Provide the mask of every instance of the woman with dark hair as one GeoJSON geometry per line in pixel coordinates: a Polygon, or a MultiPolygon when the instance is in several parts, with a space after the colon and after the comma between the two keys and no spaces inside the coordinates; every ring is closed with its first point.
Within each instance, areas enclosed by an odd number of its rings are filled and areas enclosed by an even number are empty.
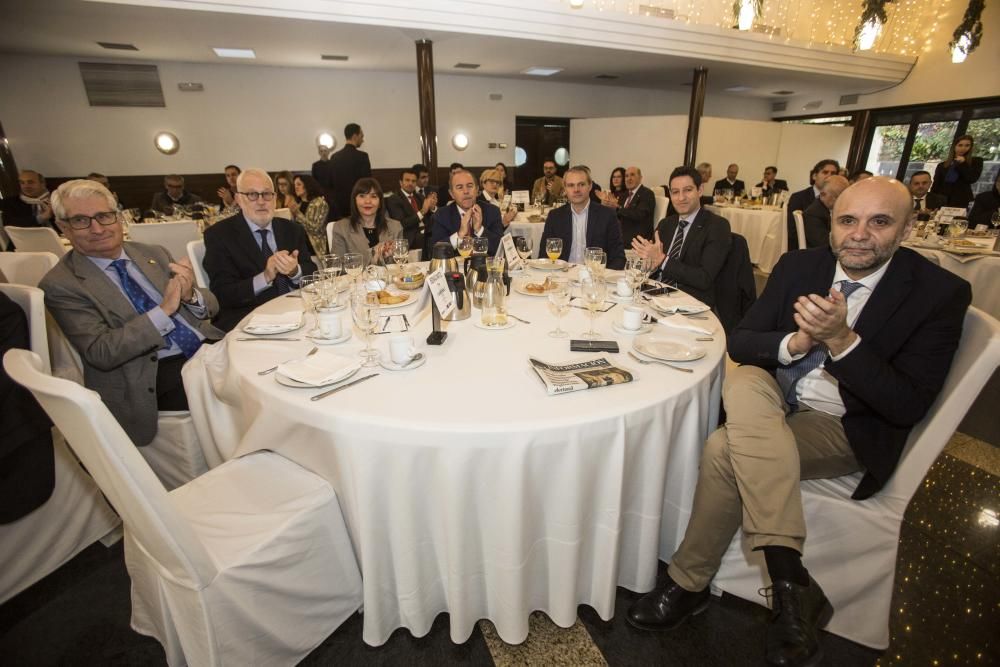
{"type": "Polygon", "coordinates": [[[604,200],[609,203],[616,202],[618,206],[623,206],[628,196],[628,190],[625,184],[625,169],[622,167],[617,167],[612,170],[609,181],[609,189],[603,196],[604,200]]]}
{"type": "Polygon", "coordinates": [[[501,201],[506,193],[511,191],[510,184],[507,177],[507,170],[506,165],[502,162],[497,162],[494,168],[499,172],[501,182],[499,190],[499,198],[501,201]]]}
{"type": "Polygon", "coordinates": [[[383,201],[383,192],[377,180],[373,178],[362,178],[357,181],[352,191],[350,200],[351,214],[349,218],[343,218],[333,223],[331,252],[340,255],[349,252],[361,254],[366,265],[381,258],[392,256],[392,241],[403,238],[402,226],[399,222],[386,216],[383,201]]]}
{"type": "Polygon", "coordinates": [[[288,197],[286,201],[286,206],[290,211],[293,219],[304,227],[311,244],[316,255],[327,254],[327,240],[325,232],[326,218],[329,208],[318,182],[310,175],[300,175],[293,178],[294,193],[298,200],[288,197]]]}
{"type": "Polygon", "coordinates": [[[983,171],[983,158],[973,156],[974,140],[971,135],[961,135],[954,140],[947,159],[936,166],[931,192],[946,196],[946,206],[966,208],[973,198],[972,185],[976,183],[983,171]]]}
{"type": "Polygon", "coordinates": [[[289,208],[289,201],[294,200],[297,204],[299,199],[295,196],[293,177],[289,171],[283,170],[275,174],[274,179],[276,192],[275,209],[289,208]]]}

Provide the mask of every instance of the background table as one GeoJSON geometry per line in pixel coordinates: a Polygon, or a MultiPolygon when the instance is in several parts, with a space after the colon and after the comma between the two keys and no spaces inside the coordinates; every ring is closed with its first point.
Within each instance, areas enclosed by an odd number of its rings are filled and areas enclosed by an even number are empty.
{"type": "Polygon", "coordinates": [[[782,254],[787,248],[787,236],[785,213],[783,209],[746,209],[728,206],[722,207],[708,204],[707,209],[727,219],[730,223],[732,231],[745,237],[748,243],[751,261],[762,271],[769,274],[782,254]]]}
{"type": "MultiPolygon", "coordinates": [[[[632,336],[611,334],[610,319],[622,313],[620,304],[599,319],[598,330],[621,343],[623,353],[607,356],[636,373],[638,382],[549,398],[528,365],[529,354],[546,361],[579,360],[593,356],[569,352],[569,341],[546,336],[555,323],[544,298],[511,294],[509,311],[533,323],[502,331],[486,331],[473,326],[480,313],[474,309],[472,319],[448,324],[449,337],[442,347],[426,346],[430,316],[409,313],[417,346],[428,358],[426,365],[408,372],[390,372],[315,403],[307,399],[318,390],[287,388],[256,371],[305,354],[311,342],[239,342],[234,334],[216,345],[206,346],[186,365],[184,375],[193,414],[209,415],[199,429],[210,462],[270,448],[328,479],[337,491],[364,577],[364,641],[379,646],[400,626],[422,637],[440,612],[449,612],[453,641],[466,641],[479,618],[490,618],[505,641],[516,644],[526,639],[530,612],[541,609],[564,628],[576,622],[578,604],[588,604],[607,620],[613,615],[616,585],[643,592],[654,587],[658,557],[668,558],[678,545],[688,520],[703,440],[717,422],[725,340],[716,319],[697,322],[719,330],[703,359],[691,363],[692,375],[660,366],[640,366],[625,354],[632,336]]],[[[575,336],[586,329],[586,311],[573,308],[562,324],[575,336]]],[[[261,306],[260,313],[301,308],[299,299],[283,297],[261,306]]],[[[696,334],[659,327],[657,332],[691,342],[696,334]]],[[[354,357],[362,345],[357,338],[336,348],[354,357]]],[[[386,354],[388,336],[376,336],[375,346],[386,354]]]]}
{"type": "MultiPolygon", "coordinates": [[[[509,226],[508,231],[514,236],[529,236],[532,240],[532,257],[538,257],[540,243],[544,229],[544,216],[540,222],[530,222],[528,217],[529,213],[519,212],[509,226]]],[[[531,209],[530,213],[535,213],[537,209],[531,209]]]]}
{"type": "MultiPolygon", "coordinates": [[[[956,255],[945,250],[915,246],[911,243],[906,244],[935,263],[968,281],[972,287],[972,305],[990,314],[995,318],[1000,319],[1000,256],[992,255],[956,255]]],[[[977,244],[991,247],[995,238],[976,240],[977,244]]]]}

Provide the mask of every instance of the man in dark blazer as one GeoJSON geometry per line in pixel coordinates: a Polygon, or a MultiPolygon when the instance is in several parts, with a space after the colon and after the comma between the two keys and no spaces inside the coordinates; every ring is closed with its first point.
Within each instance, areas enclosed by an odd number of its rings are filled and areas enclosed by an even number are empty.
{"type": "Polygon", "coordinates": [[[350,202],[350,195],[357,180],[371,176],[371,163],[367,153],[359,150],[364,141],[364,134],[360,126],[355,123],[350,123],[344,128],[345,144],[341,150],[334,153],[330,160],[329,167],[333,192],[332,210],[330,219],[337,219],[350,216],[351,211],[350,202]]]}
{"type": "Polygon", "coordinates": [[[652,278],[675,285],[711,307],[715,304],[715,281],[727,258],[732,241],[730,225],[727,220],[701,207],[700,200],[703,188],[699,171],[687,166],[674,168],[669,180],[671,200],[678,214],[662,219],[651,242],[640,235],[633,241],[632,248],[649,262],[653,269],[652,278]]]}
{"type": "Polygon", "coordinates": [[[922,420],[942,387],[961,336],[964,316],[971,300],[970,284],[900,245],[914,227],[909,191],[896,180],[878,177],[862,181],[845,190],[834,210],[830,247],[785,254],[774,268],[763,294],[729,338],[729,356],[743,365],[728,373],[722,390],[728,421],[706,441],[691,515],[684,540],[671,559],[666,585],[641,598],[628,612],[628,622],[645,629],[672,629],[709,604],[709,585],[735,532],[742,527],[751,549],[763,551],[770,580],[773,611],[767,633],[766,658],[776,665],[820,664],[821,651],[815,634],[833,611],[821,588],[801,564],[805,527],[799,486],[801,479],[836,477],[859,471],[865,473],[852,498],[870,498],[891,478],[911,429],[922,420]]]}
{"type": "Polygon", "coordinates": [[[410,250],[424,248],[425,232],[425,219],[430,222],[428,217],[436,206],[437,196],[435,192],[426,198],[416,192],[417,184],[417,173],[412,169],[406,169],[401,172],[399,184],[399,189],[385,198],[385,206],[388,217],[398,221],[402,224],[404,238],[408,241],[410,250]]]}
{"type": "Polygon", "coordinates": [[[829,246],[829,239],[831,227],[831,212],[840,194],[848,187],[849,183],[847,179],[839,175],[828,177],[820,189],[819,196],[803,212],[803,218],[806,247],[811,248],[829,246]]]}
{"type": "Polygon", "coordinates": [[[584,167],[572,167],[563,174],[563,188],[569,204],[551,210],[547,217],[539,245],[539,258],[547,257],[545,250],[547,238],[561,238],[563,242],[561,260],[582,264],[585,260],[585,250],[589,247],[601,247],[607,255],[607,269],[624,270],[626,261],[620,226],[614,214],[610,209],[592,201],[590,197],[592,184],[589,172],[584,167]]]}
{"type": "Polygon", "coordinates": [[[327,221],[335,220],[333,206],[333,176],[331,158],[332,149],[321,145],[317,147],[319,159],[311,164],[311,173],[313,177],[322,189],[323,195],[328,205],[327,221]]]}
{"type": "Polygon", "coordinates": [[[194,287],[194,274],[187,257],[175,262],[162,246],[123,242],[123,231],[115,197],[101,184],[88,180],[71,180],[61,185],[51,197],[57,223],[73,247],[38,284],[45,293],[46,306],[82,359],[85,386],[96,391],[137,447],[146,445],[157,435],[158,411],[187,410],[187,400],[181,378],[181,368],[205,340],[220,340],[224,334],[209,323],[219,306],[211,291],[194,287]]]}
{"type": "Polygon", "coordinates": [[[932,183],[931,174],[927,171],[922,170],[913,173],[910,178],[909,184],[909,188],[913,202],[913,207],[916,212],[926,212],[933,211],[946,205],[947,200],[944,195],[929,192],[932,183]]]}
{"type": "Polygon", "coordinates": [[[261,169],[247,169],[239,176],[236,200],[241,212],[210,227],[204,234],[205,252],[203,263],[212,290],[218,298],[221,309],[213,324],[228,332],[255,307],[296,288],[301,277],[316,272],[316,267],[311,258],[312,250],[303,227],[286,219],[274,218],[275,192],[270,176],[261,169]]]}
{"type": "Polygon", "coordinates": [[[457,247],[459,238],[469,236],[488,238],[488,253],[493,256],[499,247],[504,231],[499,208],[491,205],[481,206],[476,203],[478,191],[475,179],[470,172],[464,169],[457,169],[450,176],[450,193],[453,201],[446,206],[438,208],[433,217],[430,247],[439,242],[446,241],[457,247]]]}
{"type": "Polygon", "coordinates": [[[760,188],[763,196],[767,197],[777,192],[790,190],[786,180],[776,178],[777,170],[777,166],[769,166],[765,168],[762,181],[755,186],[760,188]]]}
{"type": "Polygon", "coordinates": [[[839,164],[836,160],[824,159],[816,164],[810,174],[810,186],[794,193],[788,198],[786,228],[788,243],[788,250],[798,249],[798,242],[793,214],[795,210],[804,211],[818,197],[819,189],[828,177],[839,174],[839,164]]]}
{"type": "Polygon", "coordinates": [[[466,168],[460,163],[454,162],[449,165],[449,173],[448,178],[445,183],[438,187],[437,194],[438,194],[437,203],[440,206],[444,206],[453,200],[450,188],[450,181],[453,174],[466,168]]]}
{"type": "Polygon", "coordinates": [[[3,224],[7,226],[24,227],[55,227],[50,202],[50,194],[47,188],[44,176],[35,170],[21,170],[18,175],[19,191],[19,196],[0,200],[0,211],[3,215],[3,224]]]}
{"type": "Polygon", "coordinates": [[[737,178],[739,168],[737,164],[733,163],[728,166],[726,179],[717,180],[712,191],[727,190],[732,190],[734,195],[738,196],[742,196],[746,190],[745,183],[741,180],[737,178]]]}
{"type": "Polygon", "coordinates": [[[614,198],[604,202],[605,206],[614,209],[621,226],[622,237],[625,247],[631,247],[633,239],[639,236],[648,236],[654,232],[655,195],[652,190],[642,185],[642,172],[637,166],[631,166],[626,169],[625,180],[625,185],[629,192],[624,201],[619,205],[614,198]]]}

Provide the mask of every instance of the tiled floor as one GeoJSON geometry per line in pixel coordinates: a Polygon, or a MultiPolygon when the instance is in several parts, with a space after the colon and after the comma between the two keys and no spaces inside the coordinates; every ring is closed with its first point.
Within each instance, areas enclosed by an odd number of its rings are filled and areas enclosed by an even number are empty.
{"type": "MultiPolygon", "coordinates": [[[[827,665],[1000,665],[1000,450],[989,444],[957,434],[930,472],[907,511],[902,529],[890,623],[891,645],[886,652],[875,651],[825,633],[822,638],[827,665]]],[[[483,620],[468,641],[455,645],[450,639],[446,615],[439,616],[428,635],[419,639],[400,629],[381,647],[367,647],[361,640],[361,616],[352,617],[304,660],[305,665],[601,665],[741,665],[763,663],[763,629],[768,612],[761,606],[728,596],[715,600],[708,610],[671,634],[637,632],[624,621],[625,610],[638,595],[619,588],[614,618],[605,622],[589,607],[580,607],[578,621],[568,629],[557,627],[541,612],[531,616],[529,639],[515,647],[500,641],[490,623],[483,620]]],[[[129,587],[120,544],[110,549],[95,544],[58,571],[0,608],[0,663],[14,665],[163,665],[163,651],[156,642],[129,630],[129,587]]]]}

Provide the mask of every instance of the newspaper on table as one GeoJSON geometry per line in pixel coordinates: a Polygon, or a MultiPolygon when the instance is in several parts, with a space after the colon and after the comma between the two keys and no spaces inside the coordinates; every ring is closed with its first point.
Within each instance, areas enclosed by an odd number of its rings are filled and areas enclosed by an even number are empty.
{"type": "Polygon", "coordinates": [[[605,358],[601,357],[587,361],[555,365],[529,357],[530,364],[543,383],[549,395],[553,395],[631,382],[635,379],[632,373],[613,365],[605,358]]]}

